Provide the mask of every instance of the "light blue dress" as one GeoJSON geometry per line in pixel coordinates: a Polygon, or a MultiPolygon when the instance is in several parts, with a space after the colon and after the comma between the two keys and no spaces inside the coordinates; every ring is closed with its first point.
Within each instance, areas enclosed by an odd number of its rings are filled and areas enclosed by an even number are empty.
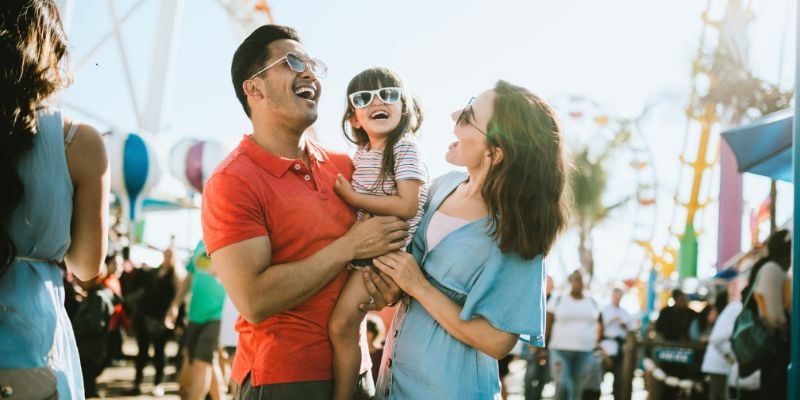
{"type": "Polygon", "coordinates": [[[66,162],[62,119],[59,111],[49,110],[39,112],[38,131],[33,140],[33,148],[21,158],[18,169],[25,187],[24,199],[10,218],[9,233],[16,246],[17,256],[0,280],[0,368],[36,368],[50,365],[56,373],[59,399],[83,399],[84,395],[80,363],[72,328],[64,307],[64,291],[61,271],[52,260],[62,260],[70,244],[70,227],[73,205],[73,189],[66,162]]]}
{"type": "MultiPolygon", "coordinates": [[[[545,270],[541,255],[527,261],[512,253],[501,253],[497,243],[487,232],[487,218],[471,222],[447,235],[432,249],[427,249],[426,232],[432,215],[459,184],[466,180],[466,173],[453,172],[440,177],[432,186],[426,211],[411,244],[411,252],[421,266],[428,280],[443,293],[463,307],[460,316],[463,321],[481,317],[500,330],[521,335],[521,339],[534,345],[542,346],[544,342],[545,300],[545,270]]],[[[401,303],[388,334],[377,384],[376,399],[500,399],[500,388],[497,360],[454,338],[413,298],[401,303]]]]}

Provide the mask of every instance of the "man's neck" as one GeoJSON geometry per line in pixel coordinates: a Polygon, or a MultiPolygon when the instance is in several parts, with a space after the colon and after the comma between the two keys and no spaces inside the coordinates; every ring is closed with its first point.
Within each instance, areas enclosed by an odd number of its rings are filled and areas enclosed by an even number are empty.
{"type": "Polygon", "coordinates": [[[282,124],[265,117],[261,117],[253,116],[252,120],[253,128],[253,139],[261,148],[274,155],[290,159],[303,158],[305,154],[305,143],[301,140],[304,130],[282,124]]]}

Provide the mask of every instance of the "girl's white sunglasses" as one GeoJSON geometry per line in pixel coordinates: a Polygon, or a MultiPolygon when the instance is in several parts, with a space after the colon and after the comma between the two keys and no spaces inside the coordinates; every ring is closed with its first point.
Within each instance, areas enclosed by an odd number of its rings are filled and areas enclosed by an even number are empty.
{"type": "Polygon", "coordinates": [[[358,91],[348,95],[351,105],[355,108],[363,108],[371,104],[376,94],[384,104],[393,104],[399,102],[401,98],[401,89],[397,87],[387,87],[379,89],[358,91]]]}

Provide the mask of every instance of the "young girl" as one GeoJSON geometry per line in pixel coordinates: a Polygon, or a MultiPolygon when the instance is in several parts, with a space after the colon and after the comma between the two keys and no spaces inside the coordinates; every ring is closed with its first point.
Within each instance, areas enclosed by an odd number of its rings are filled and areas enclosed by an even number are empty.
{"type": "MultiPolygon", "coordinates": [[[[408,240],[412,237],[423,212],[422,207],[427,199],[427,170],[421,162],[417,145],[412,135],[419,129],[423,116],[417,101],[404,90],[403,82],[396,73],[385,68],[373,68],[364,71],[354,77],[348,85],[347,106],[342,123],[345,136],[358,147],[353,159],[355,170],[350,184],[340,175],[335,185],[336,192],[343,200],[358,210],[358,214],[392,215],[409,220],[410,226],[408,240]]],[[[352,398],[358,378],[362,356],[359,344],[359,328],[365,315],[357,306],[371,300],[364,286],[360,273],[352,272],[339,298],[331,316],[329,328],[334,360],[334,400],[352,398]]],[[[355,260],[350,266],[354,269],[369,265],[371,260],[355,260]]]]}

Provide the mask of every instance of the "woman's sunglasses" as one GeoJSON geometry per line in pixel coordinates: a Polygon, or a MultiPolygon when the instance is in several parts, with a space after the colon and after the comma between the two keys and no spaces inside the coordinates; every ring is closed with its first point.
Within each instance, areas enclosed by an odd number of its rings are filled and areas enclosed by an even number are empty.
{"type": "Polygon", "coordinates": [[[354,108],[363,108],[371,104],[375,95],[379,97],[384,104],[393,104],[399,102],[401,98],[401,89],[396,87],[386,87],[382,89],[358,91],[353,93],[348,96],[350,102],[354,108]]]}
{"type": "Polygon", "coordinates": [[[320,78],[325,78],[327,74],[327,67],[321,60],[314,58],[303,58],[292,52],[288,52],[285,56],[266,66],[252,75],[249,79],[253,79],[260,74],[274,66],[284,61],[287,63],[291,70],[298,73],[304,72],[307,65],[309,66],[314,75],[320,78]]]}

